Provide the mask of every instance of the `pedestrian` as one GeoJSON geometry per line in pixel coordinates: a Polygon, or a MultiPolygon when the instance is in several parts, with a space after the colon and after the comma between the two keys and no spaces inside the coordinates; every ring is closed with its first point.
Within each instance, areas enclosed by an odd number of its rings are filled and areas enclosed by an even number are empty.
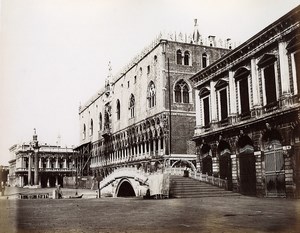
{"type": "Polygon", "coordinates": [[[62,199],[62,191],[60,185],[57,186],[57,191],[58,199],[62,199]]]}

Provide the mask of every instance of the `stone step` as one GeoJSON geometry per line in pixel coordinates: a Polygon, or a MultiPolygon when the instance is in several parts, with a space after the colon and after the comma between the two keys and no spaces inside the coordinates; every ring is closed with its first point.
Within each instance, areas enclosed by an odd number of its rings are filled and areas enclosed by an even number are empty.
{"type": "Polygon", "coordinates": [[[171,176],[170,189],[170,196],[176,198],[190,198],[213,197],[234,196],[240,196],[240,194],[231,192],[204,182],[199,181],[188,177],[176,176],[171,176]]]}

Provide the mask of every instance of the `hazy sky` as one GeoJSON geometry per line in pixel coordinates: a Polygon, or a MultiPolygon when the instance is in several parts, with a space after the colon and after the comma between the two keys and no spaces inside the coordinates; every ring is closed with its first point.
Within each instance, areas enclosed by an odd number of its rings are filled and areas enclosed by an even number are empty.
{"type": "Polygon", "coordinates": [[[86,101],[101,88],[108,73],[108,61],[112,62],[112,73],[115,74],[156,37],[161,31],[191,33],[193,30],[194,18],[198,19],[200,33],[204,35],[215,35],[224,39],[231,38],[236,41],[243,42],[298,5],[299,0],[163,0],[21,0],[0,0],[1,13],[0,24],[0,102],[1,109],[0,128],[0,164],[8,165],[9,153],[9,147],[17,143],[30,141],[35,127],[40,141],[49,144],[55,144],[60,134],[62,146],[79,145],[79,127],[78,110],[79,104],[86,101]]]}

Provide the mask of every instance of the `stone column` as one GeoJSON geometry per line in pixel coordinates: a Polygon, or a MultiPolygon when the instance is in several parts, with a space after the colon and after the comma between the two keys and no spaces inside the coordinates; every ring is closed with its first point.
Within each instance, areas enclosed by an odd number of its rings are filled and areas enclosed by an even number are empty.
{"type": "Polygon", "coordinates": [[[24,176],[20,176],[19,179],[19,185],[20,187],[24,187],[24,176]]]}
{"type": "Polygon", "coordinates": [[[28,185],[32,185],[32,175],[31,171],[32,165],[32,155],[31,151],[28,155],[28,185]]]}
{"type": "Polygon", "coordinates": [[[67,160],[68,159],[64,158],[64,163],[63,168],[66,169],[67,167],[67,160]]]}
{"type": "Polygon", "coordinates": [[[278,44],[279,51],[279,55],[280,71],[281,80],[282,90],[282,95],[290,94],[289,69],[287,52],[286,47],[287,46],[286,42],[282,41],[278,44]]]}
{"type": "Polygon", "coordinates": [[[48,177],[47,180],[47,187],[50,187],[50,182],[48,177]]]}
{"type": "Polygon", "coordinates": [[[216,96],[215,83],[216,82],[212,81],[210,83],[210,102],[212,111],[211,114],[211,121],[213,125],[215,123],[218,122],[217,113],[218,106],[217,105],[216,96]]]}
{"type": "Polygon", "coordinates": [[[56,159],[55,168],[59,168],[58,157],[56,157],[56,159]]]}
{"type": "Polygon", "coordinates": [[[40,157],[39,160],[39,168],[42,168],[42,161],[40,157]]]}
{"type": "Polygon", "coordinates": [[[283,41],[281,41],[278,46],[279,50],[279,58],[280,70],[280,74],[281,86],[282,92],[280,96],[280,105],[284,107],[291,105],[291,92],[290,87],[289,68],[288,59],[286,47],[287,43],[283,41]]]}
{"type": "MultiPolygon", "coordinates": [[[[254,116],[259,116],[261,115],[260,108],[261,110],[260,94],[259,85],[259,81],[257,71],[257,67],[256,60],[257,59],[253,58],[251,60],[251,80],[253,101],[253,105],[251,111],[252,112],[251,115],[254,116]]],[[[250,103],[251,105],[251,100],[250,103]]]]}
{"type": "Polygon", "coordinates": [[[39,184],[38,180],[39,182],[39,159],[38,152],[36,149],[34,152],[34,157],[35,155],[34,160],[34,185],[38,185],[39,184]]]}
{"type": "Polygon", "coordinates": [[[195,101],[196,107],[195,105],[196,113],[196,126],[202,126],[201,118],[200,103],[199,90],[195,90],[195,101]]]}
{"type": "Polygon", "coordinates": [[[48,157],[47,160],[47,168],[50,168],[50,157],[48,157]]]}
{"type": "Polygon", "coordinates": [[[55,186],[56,185],[57,187],[58,183],[58,176],[56,176],[55,186]]]}
{"type": "Polygon", "coordinates": [[[229,90],[230,96],[229,94],[230,102],[230,107],[229,112],[231,119],[231,120],[233,124],[236,120],[237,112],[236,95],[236,84],[233,76],[233,71],[230,70],[229,73],[229,90]]]}
{"type": "Polygon", "coordinates": [[[298,88],[297,86],[297,82],[299,82],[299,80],[297,80],[296,62],[295,59],[295,53],[294,53],[292,54],[291,55],[291,60],[292,72],[294,88],[292,89],[294,89],[294,93],[295,95],[299,94],[298,88]]]}

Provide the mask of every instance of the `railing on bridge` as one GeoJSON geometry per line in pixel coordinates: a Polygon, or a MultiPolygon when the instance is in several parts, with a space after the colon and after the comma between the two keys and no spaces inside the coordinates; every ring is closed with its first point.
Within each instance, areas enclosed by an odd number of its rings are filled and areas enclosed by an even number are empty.
{"type": "MultiPolygon", "coordinates": [[[[222,179],[218,177],[210,176],[208,174],[204,174],[197,172],[189,170],[189,177],[193,179],[198,180],[202,182],[208,183],[221,188],[227,189],[228,187],[228,182],[226,179],[222,179]]],[[[170,174],[171,175],[178,175],[183,176],[186,170],[186,168],[167,168],[166,167],[165,172],[170,174]]]]}

